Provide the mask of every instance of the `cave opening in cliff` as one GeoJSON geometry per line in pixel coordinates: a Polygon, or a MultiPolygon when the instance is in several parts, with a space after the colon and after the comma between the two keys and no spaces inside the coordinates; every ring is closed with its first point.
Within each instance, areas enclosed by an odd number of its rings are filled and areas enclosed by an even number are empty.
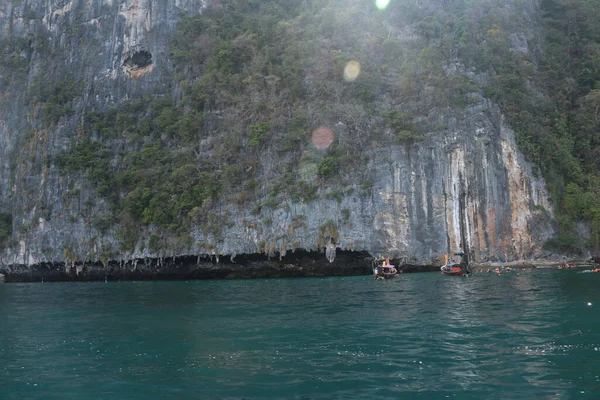
{"type": "Polygon", "coordinates": [[[152,65],[153,60],[152,59],[152,54],[147,51],[137,51],[127,58],[124,62],[123,66],[131,70],[142,69],[152,65]]]}

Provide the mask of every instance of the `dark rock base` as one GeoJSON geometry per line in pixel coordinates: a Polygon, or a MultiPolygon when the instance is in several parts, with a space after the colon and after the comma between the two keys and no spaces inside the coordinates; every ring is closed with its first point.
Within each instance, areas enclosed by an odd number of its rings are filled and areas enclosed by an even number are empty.
{"type": "MultiPolygon", "coordinates": [[[[192,280],[270,278],[372,275],[373,258],[368,252],[337,251],[335,260],[330,263],[322,252],[311,252],[298,250],[293,253],[287,253],[281,260],[278,256],[270,258],[262,254],[237,255],[233,260],[228,256],[214,257],[184,256],[123,261],[111,261],[104,265],[99,262],[83,262],[72,264],[58,263],[42,263],[30,266],[14,265],[0,267],[0,272],[4,274],[6,282],[62,282],[66,281],[167,280],[192,280]]],[[[396,260],[391,260],[401,273],[439,271],[439,266],[399,265],[396,260]]]]}

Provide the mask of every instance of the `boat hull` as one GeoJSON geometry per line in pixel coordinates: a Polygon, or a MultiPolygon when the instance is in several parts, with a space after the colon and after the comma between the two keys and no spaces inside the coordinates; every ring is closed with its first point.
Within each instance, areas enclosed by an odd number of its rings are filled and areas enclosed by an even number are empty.
{"type": "Polygon", "coordinates": [[[463,271],[454,272],[450,271],[451,272],[442,271],[440,272],[444,275],[451,276],[463,276],[467,274],[463,271]]]}
{"type": "Polygon", "coordinates": [[[469,269],[468,267],[464,267],[456,264],[451,264],[453,265],[445,265],[440,268],[443,275],[452,276],[464,276],[468,274],[469,273],[469,269]]]}
{"type": "Polygon", "coordinates": [[[373,277],[375,279],[390,279],[395,277],[399,275],[397,274],[374,274],[373,277]]]}
{"type": "Polygon", "coordinates": [[[398,273],[394,266],[388,265],[386,266],[385,266],[374,268],[373,273],[373,278],[376,279],[390,279],[395,277],[398,276],[398,273]]]}

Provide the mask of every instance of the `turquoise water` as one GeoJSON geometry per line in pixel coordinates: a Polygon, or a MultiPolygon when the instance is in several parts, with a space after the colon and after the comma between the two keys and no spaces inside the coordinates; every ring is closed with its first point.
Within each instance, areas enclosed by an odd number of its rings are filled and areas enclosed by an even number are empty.
{"type": "Polygon", "coordinates": [[[582,274],[576,271],[530,270],[497,275],[484,273],[467,278],[444,277],[436,273],[403,275],[392,281],[375,281],[370,277],[225,281],[18,284],[0,285],[0,399],[381,399],[414,398],[533,399],[600,398],[600,274],[582,274]]]}

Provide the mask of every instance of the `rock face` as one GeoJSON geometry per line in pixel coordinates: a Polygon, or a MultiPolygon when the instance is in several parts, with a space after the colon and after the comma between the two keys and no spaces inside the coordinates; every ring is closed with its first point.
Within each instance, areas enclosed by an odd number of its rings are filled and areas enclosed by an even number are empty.
{"type": "Polygon", "coordinates": [[[183,16],[200,11],[205,3],[201,0],[34,0],[0,2],[0,38],[12,38],[16,44],[8,48],[17,60],[21,60],[27,68],[0,71],[0,212],[13,215],[12,246],[4,250],[4,263],[32,265],[47,261],[77,258],[99,260],[107,247],[120,241],[109,231],[103,239],[89,229],[93,213],[107,211],[107,206],[81,177],[68,178],[61,175],[49,160],[69,147],[70,139],[78,130],[86,111],[114,106],[142,94],[171,94],[173,72],[168,53],[170,36],[183,16]],[[73,112],[60,117],[50,129],[44,124],[31,99],[45,82],[35,81],[40,78],[47,82],[71,80],[85,83],[72,104],[73,112]],[[82,215],[82,205],[93,204],[92,213],[82,215]]]}
{"type": "MultiPolygon", "coordinates": [[[[181,276],[193,277],[197,270],[210,271],[195,255],[226,256],[235,262],[237,255],[264,253],[283,263],[292,250],[319,251],[325,264],[324,221],[332,221],[338,257],[351,249],[360,261],[367,255],[385,254],[398,260],[398,264],[439,265],[444,253],[462,248],[474,262],[525,259],[538,255],[543,241],[553,234],[551,224],[552,210],[544,184],[516,147],[514,135],[497,106],[487,99],[474,95],[471,103],[463,112],[441,111],[445,126],[427,134],[424,141],[414,145],[363,149],[370,161],[369,171],[345,171],[345,175],[372,183],[367,189],[358,184],[339,200],[322,196],[309,203],[291,203],[254,215],[254,205],[219,204],[219,212],[237,216],[224,227],[219,239],[199,230],[190,231],[191,245],[154,253],[140,242],[133,252],[116,252],[122,240],[114,227],[101,232],[90,224],[96,214],[108,211],[108,205],[98,197],[83,176],[63,176],[51,162],[53,156],[67,148],[87,110],[114,106],[144,93],[171,94],[178,91],[168,51],[169,38],[183,14],[202,11],[202,0],[32,0],[25,2],[1,2],[0,7],[0,36],[27,38],[35,43],[34,50],[22,50],[21,57],[30,60],[30,68],[20,76],[21,84],[8,83],[0,100],[0,211],[13,216],[12,244],[3,251],[0,268],[24,279],[30,271],[59,268],[57,273],[40,273],[45,276],[70,277],[76,265],[84,265],[80,272],[102,278],[109,268],[111,276],[121,276],[111,268],[119,264],[136,276],[135,260],[148,260],[150,272],[164,259],[178,260],[187,272],[181,276]],[[53,128],[45,128],[28,100],[44,65],[43,54],[53,54],[42,46],[59,46],[69,51],[68,59],[52,59],[54,74],[63,69],[85,85],[73,103],[74,113],[60,117],[53,128]]],[[[274,165],[256,180],[267,180],[278,166],[274,165]]],[[[177,266],[163,273],[176,275],[177,266]]]]}
{"type": "MultiPolygon", "coordinates": [[[[398,251],[395,256],[417,253],[420,259],[431,259],[442,253],[448,243],[450,249],[466,248],[472,261],[515,259],[529,257],[538,250],[540,238],[551,232],[537,208],[550,209],[543,181],[534,178],[531,169],[516,149],[514,134],[504,121],[499,111],[489,102],[483,100],[468,109],[465,115],[451,121],[442,143],[428,143],[412,149],[401,149],[392,153],[391,178],[383,167],[377,181],[382,183],[377,192],[381,205],[374,217],[374,225],[382,250],[392,248],[398,251]]],[[[370,248],[377,248],[378,242],[370,242],[370,248]]]]}

